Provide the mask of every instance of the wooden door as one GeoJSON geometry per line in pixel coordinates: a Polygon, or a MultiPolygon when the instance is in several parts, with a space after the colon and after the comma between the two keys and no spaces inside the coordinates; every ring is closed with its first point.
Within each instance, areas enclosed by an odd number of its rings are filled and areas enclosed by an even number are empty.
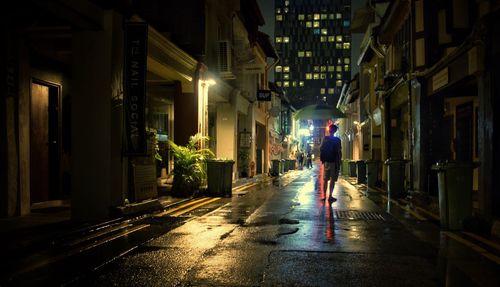
{"type": "Polygon", "coordinates": [[[31,105],[30,128],[30,183],[31,203],[41,202],[49,200],[49,114],[49,87],[36,83],[32,83],[31,88],[31,105]]]}

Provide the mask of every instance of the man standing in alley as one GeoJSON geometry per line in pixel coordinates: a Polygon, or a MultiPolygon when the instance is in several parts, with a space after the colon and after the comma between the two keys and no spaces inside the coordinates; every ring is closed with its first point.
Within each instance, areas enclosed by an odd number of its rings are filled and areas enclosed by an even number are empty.
{"type": "Polygon", "coordinates": [[[324,169],[323,182],[323,200],[326,200],[328,182],[330,181],[329,192],[329,201],[333,202],[337,200],[333,196],[333,192],[335,184],[338,178],[340,168],[341,152],[341,140],[337,137],[334,136],[334,135],[338,128],[335,124],[330,124],[328,128],[326,135],[321,144],[320,149],[320,159],[323,164],[324,169]]]}

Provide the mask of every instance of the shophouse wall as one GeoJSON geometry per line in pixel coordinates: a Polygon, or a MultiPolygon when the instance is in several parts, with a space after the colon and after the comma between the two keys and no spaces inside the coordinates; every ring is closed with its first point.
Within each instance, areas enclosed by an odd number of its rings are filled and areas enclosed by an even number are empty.
{"type": "Polygon", "coordinates": [[[112,205],[121,201],[123,197],[122,176],[121,137],[121,115],[118,109],[113,109],[113,98],[120,97],[122,89],[123,29],[123,20],[121,16],[109,11],[104,11],[102,17],[102,30],[91,30],[76,31],[73,38],[73,83],[74,91],[72,101],[72,166],[73,170],[72,185],[72,218],[76,220],[101,220],[109,217],[109,209],[112,205]]]}

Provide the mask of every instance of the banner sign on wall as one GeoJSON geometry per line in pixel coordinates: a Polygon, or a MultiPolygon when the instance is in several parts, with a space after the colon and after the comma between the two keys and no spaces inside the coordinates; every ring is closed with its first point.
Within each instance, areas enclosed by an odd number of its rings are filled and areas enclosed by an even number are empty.
{"type": "Polygon", "coordinates": [[[125,31],[124,36],[125,46],[124,75],[124,108],[125,130],[125,140],[124,155],[130,155],[145,156],[147,153],[147,146],[145,126],[146,114],[146,77],[147,55],[148,24],[139,22],[126,22],[124,27],[125,31]]]}

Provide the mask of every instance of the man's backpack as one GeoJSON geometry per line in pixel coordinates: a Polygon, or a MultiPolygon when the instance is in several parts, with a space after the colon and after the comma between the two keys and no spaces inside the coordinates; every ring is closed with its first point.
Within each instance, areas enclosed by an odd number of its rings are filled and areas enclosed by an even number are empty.
{"type": "Polygon", "coordinates": [[[340,160],[339,155],[340,157],[340,151],[339,153],[340,145],[340,139],[336,137],[325,137],[323,142],[320,148],[320,160],[323,162],[336,162],[340,160]]]}

